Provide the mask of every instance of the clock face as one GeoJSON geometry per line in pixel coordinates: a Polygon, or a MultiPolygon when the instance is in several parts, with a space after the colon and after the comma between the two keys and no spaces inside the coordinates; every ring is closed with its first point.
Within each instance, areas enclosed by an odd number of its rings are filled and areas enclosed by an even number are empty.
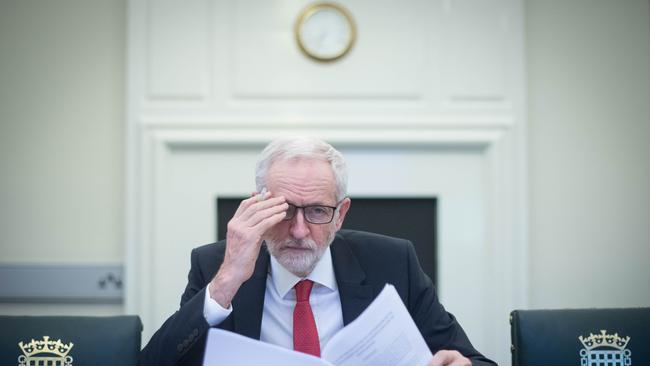
{"type": "Polygon", "coordinates": [[[317,3],[306,8],[300,15],[296,24],[296,36],[298,44],[302,51],[308,56],[319,61],[333,61],[342,57],[350,50],[354,42],[355,34],[355,27],[352,19],[350,15],[345,9],[338,5],[331,3],[317,3]]]}

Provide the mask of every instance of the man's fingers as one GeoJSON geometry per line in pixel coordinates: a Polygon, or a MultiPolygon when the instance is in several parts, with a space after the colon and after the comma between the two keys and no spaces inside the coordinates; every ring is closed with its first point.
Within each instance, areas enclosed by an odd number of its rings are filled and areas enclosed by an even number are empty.
{"type": "Polygon", "coordinates": [[[250,228],[257,226],[259,223],[276,214],[281,213],[285,215],[288,208],[288,204],[284,202],[283,203],[266,208],[260,210],[256,212],[247,220],[246,219],[246,223],[250,228]]]}
{"type": "Polygon", "coordinates": [[[273,197],[267,198],[264,200],[256,202],[252,205],[249,207],[253,208],[253,207],[258,210],[262,210],[267,208],[281,204],[286,202],[286,200],[283,196],[279,196],[277,197],[273,197]]]}
{"type": "MultiPolygon", "coordinates": [[[[263,201],[255,202],[247,207],[238,217],[239,220],[243,222],[250,222],[253,217],[261,212],[263,213],[267,209],[279,206],[282,206],[286,202],[283,196],[277,197],[269,198],[263,201]]],[[[283,209],[286,210],[286,207],[283,209]]]]}
{"type": "Polygon", "coordinates": [[[440,350],[435,354],[427,366],[471,366],[471,361],[460,354],[458,351],[440,350]]]}
{"type": "Polygon", "coordinates": [[[457,359],[452,363],[448,366],[471,366],[471,361],[470,361],[466,358],[463,357],[462,359],[457,359]]]}
{"type": "Polygon", "coordinates": [[[275,202],[259,202],[260,206],[262,203],[266,206],[271,205],[271,206],[261,210],[259,206],[252,207],[246,211],[239,217],[234,217],[228,222],[227,233],[229,241],[229,245],[240,245],[234,243],[246,243],[259,242],[260,237],[272,226],[283,220],[286,216],[286,212],[288,205],[281,196],[275,202]]]}
{"type": "Polygon", "coordinates": [[[283,220],[284,219],[286,215],[284,211],[273,215],[261,221],[258,225],[261,234],[265,233],[266,231],[283,220]]]}
{"type": "Polygon", "coordinates": [[[252,196],[242,201],[238,207],[234,215],[233,214],[233,218],[235,218],[241,215],[247,208],[253,204],[258,201],[255,197],[256,196],[252,196]]]}
{"type": "Polygon", "coordinates": [[[453,358],[449,353],[448,351],[438,351],[433,357],[428,366],[447,366],[452,362],[453,358]]]}
{"type": "Polygon", "coordinates": [[[254,206],[258,208],[265,208],[270,206],[279,202],[283,202],[284,198],[280,196],[271,198],[271,192],[266,192],[263,194],[256,194],[246,199],[241,202],[238,208],[232,218],[243,218],[244,220],[250,217],[250,213],[246,213],[254,206]],[[260,197],[265,197],[261,200],[260,197]]]}

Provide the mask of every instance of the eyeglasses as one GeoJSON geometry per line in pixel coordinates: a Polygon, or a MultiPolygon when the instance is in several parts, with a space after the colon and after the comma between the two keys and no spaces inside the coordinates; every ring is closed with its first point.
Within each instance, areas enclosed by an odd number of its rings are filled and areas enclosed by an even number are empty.
{"type": "Polygon", "coordinates": [[[329,223],[333,220],[334,214],[336,210],[342,201],[339,201],[336,206],[316,205],[303,206],[299,206],[289,203],[288,204],[288,208],[286,212],[285,221],[292,220],[296,216],[298,209],[302,209],[305,220],[310,223],[315,224],[325,224],[329,223]]]}

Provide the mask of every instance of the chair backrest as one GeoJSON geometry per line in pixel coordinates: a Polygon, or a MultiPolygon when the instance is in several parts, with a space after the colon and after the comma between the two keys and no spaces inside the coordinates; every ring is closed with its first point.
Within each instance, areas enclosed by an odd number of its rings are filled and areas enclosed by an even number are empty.
{"type": "Polygon", "coordinates": [[[139,316],[91,317],[65,316],[0,316],[0,365],[41,366],[90,366],[136,366],[140,349],[142,325],[139,316]]]}
{"type": "Polygon", "coordinates": [[[630,308],[626,309],[578,309],[556,310],[515,310],[510,315],[512,347],[512,366],[538,366],[561,365],[592,366],[635,366],[650,365],[650,308],[630,308]]]}

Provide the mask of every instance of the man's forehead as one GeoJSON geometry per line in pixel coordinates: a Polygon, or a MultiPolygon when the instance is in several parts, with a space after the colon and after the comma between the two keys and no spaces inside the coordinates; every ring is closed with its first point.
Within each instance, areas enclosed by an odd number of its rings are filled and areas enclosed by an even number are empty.
{"type": "Polygon", "coordinates": [[[312,159],[310,160],[303,159],[299,160],[286,160],[275,162],[269,169],[266,181],[270,189],[276,190],[275,194],[281,194],[286,195],[291,194],[292,198],[301,202],[291,202],[297,204],[311,203],[314,204],[323,204],[328,202],[336,196],[336,186],[334,177],[330,165],[325,161],[312,159]]]}
{"type": "Polygon", "coordinates": [[[296,175],[307,171],[312,174],[316,173],[320,177],[333,179],[334,175],[330,164],[326,160],[314,158],[298,157],[283,159],[273,162],[269,167],[268,173],[270,176],[273,172],[277,175],[296,175]]]}

